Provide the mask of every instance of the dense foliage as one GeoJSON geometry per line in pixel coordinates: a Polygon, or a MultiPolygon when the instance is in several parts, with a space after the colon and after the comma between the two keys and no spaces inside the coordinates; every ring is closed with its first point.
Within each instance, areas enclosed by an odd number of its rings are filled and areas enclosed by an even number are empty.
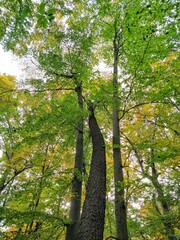
{"type": "Polygon", "coordinates": [[[118,182],[118,190],[124,190],[124,199],[126,208],[129,239],[167,239],[172,240],[180,238],[179,219],[179,150],[180,122],[179,113],[180,93],[179,95],[178,7],[179,3],[175,0],[132,1],[124,0],[104,0],[80,1],[70,0],[64,1],[0,0],[0,40],[6,50],[10,50],[18,56],[30,57],[38,70],[38,75],[32,74],[34,67],[30,62],[25,81],[5,74],[0,74],[0,147],[2,151],[0,162],[0,239],[67,239],[66,231],[73,223],[69,214],[74,199],[82,198],[82,204],[85,198],[87,181],[90,171],[90,164],[92,149],[91,136],[88,124],[89,102],[93,103],[94,112],[105,140],[107,177],[106,182],[106,212],[104,230],[104,239],[117,239],[114,206],[114,191],[113,149],[120,148],[122,160],[123,181],[118,182]],[[115,105],[118,110],[120,132],[119,136],[120,144],[112,145],[112,114],[115,105]],[[76,197],[75,183],[80,187],[76,197]],[[80,136],[84,140],[78,145],[80,136]],[[113,71],[116,64],[118,72],[113,71]],[[115,86],[113,79],[118,80],[115,86]]]}

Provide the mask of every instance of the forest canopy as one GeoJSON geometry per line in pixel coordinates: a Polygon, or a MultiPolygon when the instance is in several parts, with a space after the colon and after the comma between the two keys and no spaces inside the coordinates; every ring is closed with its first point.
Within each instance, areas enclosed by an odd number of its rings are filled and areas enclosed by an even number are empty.
{"type": "MultiPolygon", "coordinates": [[[[83,240],[129,240],[176,240],[180,239],[179,212],[179,197],[180,193],[179,182],[180,117],[179,50],[179,2],[175,0],[90,0],[54,0],[0,0],[0,43],[6,51],[12,51],[14,55],[28,60],[28,67],[23,78],[0,73],[0,149],[2,153],[0,160],[0,239],[83,240]]],[[[22,59],[21,65],[27,65],[22,59]]]]}

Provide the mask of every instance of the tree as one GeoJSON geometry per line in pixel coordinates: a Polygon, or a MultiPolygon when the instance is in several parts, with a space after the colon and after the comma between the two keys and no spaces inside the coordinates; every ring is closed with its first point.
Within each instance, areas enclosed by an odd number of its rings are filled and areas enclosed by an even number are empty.
{"type": "Polygon", "coordinates": [[[90,110],[89,123],[90,132],[92,139],[93,149],[92,156],[90,172],[87,184],[86,196],[84,202],[82,212],[81,219],[78,226],[77,239],[82,240],[89,239],[97,239],[102,240],[103,238],[104,227],[105,213],[105,209],[106,187],[106,164],[105,147],[105,143],[101,132],[94,115],[94,108],[92,104],[93,103],[89,103],[89,112],[90,110]]]}
{"type": "MultiPolygon", "coordinates": [[[[174,175],[177,170],[175,167],[171,172],[171,166],[167,167],[168,162],[170,161],[172,165],[177,157],[177,147],[174,143],[174,138],[178,138],[177,134],[171,130],[163,127],[160,123],[165,123],[169,112],[173,113],[175,110],[169,105],[159,104],[153,104],[149,103],[148,105],[138,107],[138,113],[136,113],[136,120],[133,120],[134,124],[133,128],[138,128],[139,133],[130,140],[125,134],[124,136],[130,145],[130,155],[132,159],[137,159],[137,165],[134,166],[138,172],[142,174],[142,180],[140,177],[139,182],[142,182],[142,187],[146,188],[146,194],[150,195],[144,198],[144,206],[141,211],[145,212],[145,218],[148,211],[145,209],[149,209],[150,216],[144,221],[152,221],[149,231],[152,227],[155,235],[162,234],[166,235],[168,239],[176,239],[175,229],[177,218],[172,212],[177,206],[177,200],[176,190],[172,195],[169,191],[169,187],[165,183],[166,181],[172,183],[174,189],[177,189],[176,183],[172,180],[171,175],[174,175]],[[162,176],[164,176],[164,186],[162,183],[162,176]],[[173,202],[169,199],[174,198],[173,202]],[[155,224],[153,224],[153,216],[155,224]],[[169,145],[167,150],[167,144],[169,145]],[[134,138],[138,139],[133,140],[134,138]]],[[[147,229],[142,231],[145,237],[147,229]]],[[[129,135],[130,128],[128,127],[127,135],[129,135]]],[[[168,121],[170,123],[169,118],[168,121]]]]}
{"type": "MultiPolygon", "coordinates": [[[[128,103],[132,104],[133,101],[138,102],[138,95],[135,94],[133,99],[133,94],[139,81],[143,84],[143,78],[148,70],[149,63],[155,59],[160,57],[156,50],[155,44],[162,44],[162,40],[166,35],[166,29],[162,29],[158,34],[156,30],[165,25],[171,25],[171,22],[167,22],[167,16],[171,14],[171,10],[174,6],[174,4],[156,4],[156,8],[162,13],[158,15],[154,10],[154,5],[152,4],[147,5],[147,9],[143,6],[141,0],[137,3],[131,2],[132,3],[125,2],[101,3],[100,12],[103,22],[102,26],[103,36],[106,41],[105,48],[107,50],[107,42],[111,42],[111,46],[108,45],[109,48],[113,48],[113,56],[109,52],[104,54],[105,59],[110,63],[114,57],[113,65],[113,126],[114,170],[116,195],[115,196],[115,204],[116,224],[117,238],[122,239],[128,239],[127,233],[126,214],[124,199],[123,178],[123,166],[121,156],[120,133],[119,123],[121,125],[120,119],[123,119],[128,103]],[[125,76],[118,76],[118,65],[125,76]],[[121,189],[117,184],[121,182],[121,189]],[[120,111],[122,111],[122,116],[119,116],[120,111]]],[[[167,45],[161,47],[162,59],[170,53],[166,50],[168,44],[171,49],[171,42],[168,37],[167,45]]],[[[176,19],[174,22],[174,27],[176,24],[176,19]]]]}
{"type": "MultiPolygon", "coordinates": [[[[89,142],[87,118],[88,114],[84,106],[90,99],[96,107],[97,117],[107,143],[107,168],[108,172],[106,180],[107,188],[107,216],[105,222],[110,225],[104,232],[104,237],[121,239],[131,237],[156,239],[166,235],[173,239],[177,234],[177,221],[172,219],[172,213],[177,216],[177,168],[175,162],[177,155],[177,139],[179,132],[177,127],[179,104],[178,82],[177,23],[177,1],[152,1],[145,3],[140,1],[46,1],[38,2],[21,0],[16,3],[1,1],[2,21],[1,41],[7,49],[11,49],[18,55],[30,54],[41,72],[40,77],[26,80],[24,89],[10,86],[1,94],[3,99],[12,101],[7,108],[2,104],[2,111],[6,118],[1,117],[3,138],[2,177],[2,224],[12,230],[13,237],[29,238],[56,239],[65,237],[65,231],[67,227],[67,238],[74,239],[80,213],[81,201],[81,186],[86,177],[82,172],[83,160],[86,165],[87,175],[89,171],[89,158],[91,146],[89,142]],[[105,62],[105,68],[112,68],[111,73],[101,70],[97,64],[105,62]],[[115,191],[116,211],[112,210],[115,191]],[[138,201],[142,204],[136,208],[133,203],[138,201]],[[126,213],[129,225],[128,234],[127,229],[126,213]],[[163,168],[164,178],[159,174],[163,168]],[[112,135],[114,135],[114,141],[111,145],[112,135]],[[114,167],[114,182],[112,179],[114,167]],[[112,160],[114,151],[114,165],[112,160]],[[173,187],[176,191],[172,192],[173,187]]],[[[78,234],[84,234],[83,224],[87,222],[90,195],[88,188],[78,234]]],[[[90,169],[89,185],[97,177],[90,169]]],[[[104,215],[103,206],[100,233],[102,239],[104,215]]],[[[96,225],[92,225],[87,228],[92,227],[96,232],[96,225]]],[[[104,180],[101,183],[104,190],[104,180]]],[[[5,233],[7,239],[9,233],[5,233]]],[[[84,197],[84,187],[82,191],[84,197]]],[[[100,221],[97,216],[96,221],[100,221]]]]}
{"type": "Polygon", "coordinates": [[[114,171],[115,193],[115,206],[116,224],[117,238],[121,240],[126,240],[128,239],[127,218],[126,214],[127,214],[124,195],[124,188],[120,186],[124,183],[123,170],[121,151],[120,134],[119,117],[119,109],[118,88],[118,67],[119,59],[120,41],[121,35],[120,31],[117,26],[117,21],[115,18],[114,25],[114,34],[113,47],[114,53],[113,74],[113,100],[114,98],[113,107],[113,149],[114,167],[114,171]]]}
{"type": "MultiPolygon", "coordinates": [[[[83,118],[80,121],[77,126],[77,133],[76,148],[76,152],[74,170],[74,175],[72,185],[72,192],[71,207],[69,217],[71,222],[70,223],[67,227],[67,231],[66,238],[67,240],[69,239],[73,240],[74,239],[76,235],[77,227],[80,217],[81,203],[82,187],[82,183],[83,163],[83,151],[84,153],[83,134],[84,123],[83,118]]],[[[79,108],[83,109],[82,86],[77,86],[76,91],[77,92],[79,108]]]]}

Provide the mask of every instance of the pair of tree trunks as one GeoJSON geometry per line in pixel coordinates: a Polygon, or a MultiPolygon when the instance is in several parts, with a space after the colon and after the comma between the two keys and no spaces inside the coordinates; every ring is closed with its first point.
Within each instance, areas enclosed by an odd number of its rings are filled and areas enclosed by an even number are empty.
{"type": "MultiPolygon", "coordinates": [[[[93,106],[90,103],[89,107],[90,113],[89,122],[89,126],[92,138],[93,146],[93,150],[90,174],[87,186],[87,191],[80,222],[77,229],[77,224],[79,219],[81,196],[82,183],[74,175],[72,191],[73,196],[71,203],[70,218],[72,222],[68,227],[67,230],[66,240],[73,240],[77,230],[78,240],[84,240],[93,239],[97,240],[103,239],[104,220],[105,214],[106,174],[105,149],[103,137],[95,118],[93,106]]],[[[115,196],[115,208],[116,230],[116,237],[120,240],[128,240],[127,217],[126,204],[125,206],[123,180],[124,182],[122,163],[120,141],[119,111],[118,81],[118,73],[119,53],[118,36],[115,24],[115,35],[113,44],[114,50],[113,79],[113,148],[114,170],[115,196]]],[[[82,175],[83,154],[83,119],[78,128],[77,142],[76,149],[75,167],[82,175]],[[79,150],[80,152],[81,162],[77,157],[79,150]],[[80,140],[78,148],[78,138],[82,139],[80,140]]],[[[83,109],[82,96],[82,89],[78,87],[76,91],[78,96],[79,107],[83,109]]]]}
{"type": "MultiPolygon", "coordinates": [[[[73,240],[77,230],[77,239],[80,240],[99,240],[103,239],[104,221],[105,214],[106,172],[104,140],[94,115],[94,113],[92,105],[89,109],[91,113],[89,119],[89,126],[92,138],[93,146],[93,150],[90,174],[87,186],[87,191],[80,222],[78,226],[78,230],[76,229],[79,217],[81,199],[81,193],[82,183],[78,182],[79,180],[74,175],[73,184],[73,191],[72,189],[73,197],[71,203],[70,218],[72,222],[68,227],[67,231],[66,240],[73,240]],[[78,189],[74,186],[79,186],[78,189]]],[[[113,148],[114,170],[115,196],[115,207],[116,229],[116,237],[120,240],[128,240],[127,219],[127,214],[124,197],[123,176],[123,172],[121,155],[120,140],[119,112],[118,83],[118,73],[119,51],[116,37],[114,40],[114,55],[113,78],[113,100],[114,98],[113,107],[113,148]]],[[[77,142],[78,144],[78,137],[82,136],[81,145],[83,140],[83,136],[79,129],[84,129],[78,127],[78,131],[77,142]]],[[[78,169],[82,175],[82,168],[83,158],[78,169]]],[[[76,144],[76,157],[78,152],[78,148],[76,144]]],[[[75,169],[77,168],[76,165],[77,158],[75,161],[75,169]]],[[[84,107],[80,104],[79,104],[80,108],[84,107]]],[[[82,93],[78,95],[82,96],[82,93]]]]}
{"type": "MultiPolygon", "coordinates": [[[[103,136],[94,115],[94,111],[93,107],[90,102],[89,107],[90,114],[89,119],[89,125],[90,133],[92,138],[93,150],[91,163],[91,167],[88,181],[87,186],[86,196],[83,207],[82,212],[81,219],[79,222],[80,214],[81,203],[82,187],[82,181],[79,176],[82,176],[83,160],[83,117],[77,127],[76,155],[75,158],[74,175],[72,185],[72,195],[70,212],[69,217],[71,222],[67,227],[66,240],[72,240],[76,239],[81,240],[102,240],[103,238],[105,211],[106,184],[106,166],[105,145],[104,141],[103,136]]],[[[79,85],[76,89],[80,109],[83,109],[82,89],[79,85]]]]}

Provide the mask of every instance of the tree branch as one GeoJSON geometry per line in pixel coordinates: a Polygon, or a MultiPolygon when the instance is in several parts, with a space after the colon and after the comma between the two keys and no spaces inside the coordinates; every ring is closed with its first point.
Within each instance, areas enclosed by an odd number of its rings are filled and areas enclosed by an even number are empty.
{"type": "Polygon", "coordinates": [[[113,236],[110,236],[105,239],[106,240],[113,239],[118,240],[120,239],[113,236]]]}
{"type": "Polygon", "coordinates": [[[0,92],[0,94],[3,94],[11,92],[20,92],[22,91],[27,92],[31,92],[29,93],[34,92],[41,92],[56,91],[63,91],[70,90],[74,90],[74,88],[70,88],[58,87],[60,88],[55,88],[49,89],[51,88],[47,89],[39,89],[35,90],[23,89],[11,89],[6,91],[0,92]]]}
{"type": "Polygon", "coordinates": [[[141,106],[151,104],[169,104],[167,105],[171,104],[168,102],[154,101],[150,101],[152,102],[147,102],[139,103],[133,106],[126,110],[124,106],[124,109],[120,110],[123,112],[121,117],[120,118],[121,120],[124,116],[124,115],[133,109],[134,109],[141,106]]]}

